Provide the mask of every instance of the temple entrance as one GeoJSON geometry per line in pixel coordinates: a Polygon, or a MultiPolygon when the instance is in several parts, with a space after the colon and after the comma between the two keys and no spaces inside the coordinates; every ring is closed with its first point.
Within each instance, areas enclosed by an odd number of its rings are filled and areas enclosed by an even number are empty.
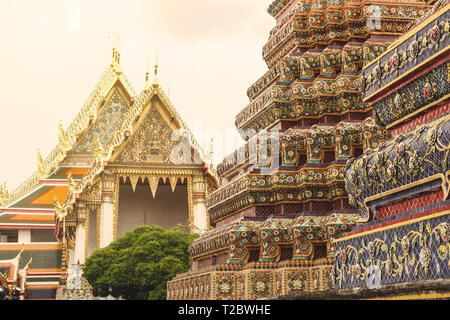
{"type": "Polygon", "coordinates": [[[134,190],[129,180],[124,181],[121,179],[119,194],[119,205],[117,231],[117,238],[123,237],[128,232],[133,231],[136,227],[144,225],[152,226],[157,225],[167,229],[175,226],[179,224],[183,225],[185,231],[189,231],[188,197],[187,184],[179,179],[174,191],[168,181],[160,180],[154,198],[147,179],[143,183],[140,179],[134,190]]]}

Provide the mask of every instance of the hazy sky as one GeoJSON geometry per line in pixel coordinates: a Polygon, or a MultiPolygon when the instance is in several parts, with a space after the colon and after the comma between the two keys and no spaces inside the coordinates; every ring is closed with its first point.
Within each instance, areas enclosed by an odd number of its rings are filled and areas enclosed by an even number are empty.
{"type": "Polygon", "coordinates": [[[37,170],[36,152],[39,148],[44,158],[57,145],[59,120],[66,129],[86,100],[110,60],[112,43],[111,36],[113,29],[117,30],[121,39],[121,61],[122,69],[137,92],[143,90],[145,74],[145,54],[149,53],[152,66],[156,45],[159,52],[159,77],[161,86],[167,91],[170,86],[170,99],[191,130],[195,132],[203,146],[207,150],[208,133],[215,129],[223,136],[215,139],[215,162],[219,161],[225,153],[233,151],[236,145],[223,143],[227,134],[235,131],[234,123],[236,114],[249,103],[246,93],[248,87],[268,70],[261,56],[262,49],[275,22],[265,10],[273,0],[55,0],[0,0],[0,25],[2,43],[0,53],[1,90],[0,143],[0,183],[6,182],[11,191],[37,170]]]}

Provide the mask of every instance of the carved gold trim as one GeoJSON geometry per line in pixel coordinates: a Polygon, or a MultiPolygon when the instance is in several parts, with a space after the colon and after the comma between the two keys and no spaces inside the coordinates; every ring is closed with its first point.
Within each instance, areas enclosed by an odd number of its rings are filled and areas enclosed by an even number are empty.
{"type": "Polygon", "coordinates": [[[117,240],[118,221],[119,209],[119,202],[120,182],[120,176],[116,175],[114,187],[114,193],[113,198],[114,204],[114,208],[113,215],[114,213],[113,222],[113,241],[117,240]]]}
{"type": "MultiPolygon", "coordinates": [[[[181,129],[173,124],[170,119],[167,115],[167,111],[163,110],[159,103],[154,99],[156,95],[153,95],[145,105],[144,103],[143,112],[139,116],[136,122],[132,127],[132,133],[114,152],[111,158],[111,162],[116,161],[120,154],[126,147],[133,136],[138,130],[152,110],[154,108],[159,114],[168,127],[171,132],[181,129]]],[[[166,137],[169,138],[171,137],[166,137]]]]}
{"type": "Polygon", "coordinates": [[[154,169],[142,169],[138,168],[134,169],[133,168],[127,169],[118,169],[112,168],[112,172],[122,177],[125,177],[129,175],[136,175],[145,176],[149,175],[166,176],[173,176],[184,177],[191,176],[197,174],[203,174],[203,171],[200,169],[182,169],[170,168],[166,169],[162,168],[154,169]]]}
{"type": "Polygon", "coordinates": [[[193,200],[193,185],[192,180],[193,182],[193,177],[188,175],[187,179],[187,183],[188,203],[188,217],[190,233],[193,234],[195,233],[194,224],[194,219],[193,200]]]}
{"type": "Polygon", "coordinates": [[[429,104],[417,110],[386,126],[386,129],[390,129],[400,124],[422,112],[440,103],[445,100],[450,98],[450,94],[448,94],[438,100],[436,100],[429,104]]]}
{"type": "Polygon", "coordinates": [[[378,228],[364,232],[344,237],[337,239],[331,240],[333,244],[334,244],[351,239],[383,231],[400,227],[406,225],[412,224],[418,222],[434,218],[450,214],[450,210],[446,210],[446,211],[428,215],[414,219],[405,221],[387,226],[378,228]]]}
{"type": "Polygon", "coordinates": [[[102,184],[100,176],[94,180],[90,186],[86,186],[83,191],[80,195],[78,201],[78,202],[82,202],[86,204],[87,205],[93,206],[98,205],[100,204],[102,200],[103,184],[102,184]]]}
{"type": "Polygon", "coordinates": [[[446,299],[450,298],[450,292],[444,293],[437,293],[435,292],[433,293],[410,294],[402,295],[385,297],[381,297],[366,299],[364,300],[425,300],[425,299],[429,300],[446,299]]]}
{"type": "Polygon", "coordinates": [[[84,253],[85,261],[87,260],[88,256],[89,235],[89,227],[91,211],[92,210],[91,206],[88,205],[87,208],[87,213],[85,223],[85,248],[84,253]]]}

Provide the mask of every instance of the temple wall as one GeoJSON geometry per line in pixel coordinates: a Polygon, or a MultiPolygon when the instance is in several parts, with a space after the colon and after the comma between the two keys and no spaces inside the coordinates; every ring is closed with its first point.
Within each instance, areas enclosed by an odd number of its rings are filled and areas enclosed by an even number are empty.
{"type": "Polygon", "coordinates": [[[187,190],[186,186],[177,185],[173,194],[170,185],[160,185],[157,190],[155,199],[153,199],[149,186],[136,186],[136,191],[133,192],[131,185],[120,185],[118,225],[117,234],[118,238],[124,236],[126,232],[133,231],[137,226],[146,225],[157,225],[166,228],[170,228],[179,224],[188,225],[188,211],[187,190]]]}

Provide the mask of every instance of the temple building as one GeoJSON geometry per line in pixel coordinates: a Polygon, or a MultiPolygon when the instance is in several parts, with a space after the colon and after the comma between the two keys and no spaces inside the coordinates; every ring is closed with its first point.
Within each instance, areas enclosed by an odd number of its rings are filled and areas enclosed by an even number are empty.
{"type": "MultiPolygon", "coordinates": [[[[362,179],[348,181],[347,161],[380,148],[395,149],[390,143],[392,137],[386,121],[379,121],[384,115],[371,99],[381,83],[387,92],[392,89],[391,81],[402,74],[401,68],[372,78],[372,82],[361,76],[363,67],[387,57],[386,51],[396,39],[407,31],[417,18],[423,17],[432,6],[423,1],[394,2],[390,1],[369,1],[275,0],[267,11],[275,18],[276,23],[263,50],[263,57],[269,70],[248,89],[249,104],[236,116],[236,126],[247,143],[224,160],[216,169],[221,178],[221,186],[207,196],[207,210],[214,230],[205,233],[189,247],[192,264],[191,271],[176,276],[167,286],[167,299],[256,299],[309,294],[333,289],[335,284],[335,246],[346,244],[337,240],[369,219],[369,213],[362,214],[363,208],[353,206],[374,194],[369,192],[369,185],[377,191],[381,188],[366,184],[354,192],[354,186],[362,179]]],[[[400,183],[400,176],[405,169],[397,168],[398,178],[393,182],[392,172],[381,178],[386,189],[400,183]]],[[[403,108],[411,105],[408,92],[404,92],[405,100],[392,112],[400,116],[403,108]]],[[[439,150],[448,157],[447,140],[424,153],[439,150]]],[[[392,102],[385,100],[386,111],[394,108],[392,102]]],[[[404,61],[399,49],[398,63],[403,65],[404,61]]],[[[407,178],[409,184],[416,176],[407,178]]],[[[354,283],[342,283],[348,287],[354,283]]],[[[384,68],[383,63],[377,70],[384,68]]]]}
{"type": "Polygon", "coordinates": [[[141,225],[157,225],[168,228],[181,224],[191,233],[205,231],[210,222],[206,212],[206,195],[218,187],[219,179],[213,167],[158,83],[156,61],[153,84],[149,83],[148,61],[145,88],[140,94],[136,94],[121,69],[118,36],[114,35],[113,60],[107,67],[88,99],[66,131],[59,126],[59,143],[45,159],[38,153],[37,171],[26,181],[11,193],[3,186],[0,191],[0,271],[7,274],[8,283],[23,287],[26,299],[55,299],[57,288],[61,298],[72,293],[66,287],[67,282],[71,283],[70,274],[79,277],[80,265],[96,250],[105,247],[117,238],[141,225]],[[20,276],[19,270],[27,270],[25,276],[20,276]]]}

